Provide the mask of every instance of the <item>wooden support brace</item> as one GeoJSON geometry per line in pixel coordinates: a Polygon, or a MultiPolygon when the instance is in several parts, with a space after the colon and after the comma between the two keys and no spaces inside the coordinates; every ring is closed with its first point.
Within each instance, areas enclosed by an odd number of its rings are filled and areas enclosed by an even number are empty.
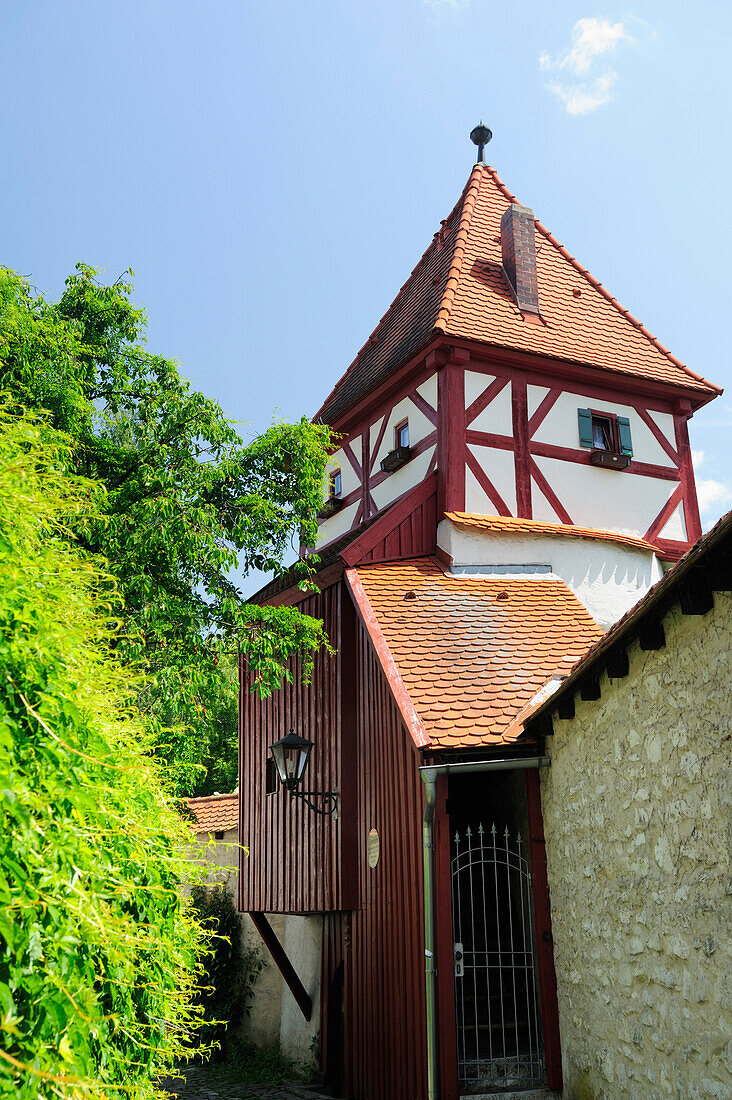
{"type": "Polygon", "coordinates": [[[713,608],[714,602],[712,590],[708,582],[708,578],[705,573],[692,573],[681,581],[679,587],[680,606],[683,613],[689,615],[697,615],[704,614],[713,608]]]}
{"type": "Polygon", "coordinates": [[[264,913],[260,912],[250,912],[249,915],[268,949],[282,976],[289,988],[306,1021],[310,1021],[312,1014],[312,1001],[291,963],[264,913]]]}
{"type": "Polygon", "coordinates": [[[581,698],[586,701],[597,700],[601,695],[599,679],[598,675],[589,675],[582,683],[580,691],[581,698]]]}
{"type": "Polygon", "coordinates": [[[606,667],[608,675],[613,679],[622,678],[628,675],[629,669],[629,661],[626,649],[619,649],[610,654],[606,660],[606,667]]]}
{"type": "Polygon", "coordinates": [[[562,699],[559,703],[557,710],[559,718],[567,720],[575,718],[575,708],[574,695],[572,694],[562,699]]]}
{"type": "Polygon", "coordinates": [[[665,633],[661,620],[656,620],[642,625],[639,631],[639,641],[642,650],[657,650],[661,648],[665,645],[665,633]]]}

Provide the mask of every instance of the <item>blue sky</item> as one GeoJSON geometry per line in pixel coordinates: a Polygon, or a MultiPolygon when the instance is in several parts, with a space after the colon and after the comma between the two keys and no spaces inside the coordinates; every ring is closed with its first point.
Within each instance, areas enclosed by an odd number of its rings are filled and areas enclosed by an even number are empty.
{"type": "Polygon", "coordinates": [[[150,348],[178,359],[183,373],[254,434],[276,414],[291,418],[314,411],[358,350],[456,200],[470,171],[474,150],[466,135],[481,117],[494,129],[487,156],[510,188],[594,275],[680,359],[729,391],[691,422],[705,524],[732,506],[732,376],[728,338],[730,229],[729,74],[727,42],[732,31],[732,5],[641,0],[631,6],[527,0],[521,5],[484,0],[219,0],[0,0],[2,262],[27,276],[38,289],[57,295],[76,260],[88,261],[113,280],[129,265],[136,272],[136,300],[148,308],[150,348]]]}

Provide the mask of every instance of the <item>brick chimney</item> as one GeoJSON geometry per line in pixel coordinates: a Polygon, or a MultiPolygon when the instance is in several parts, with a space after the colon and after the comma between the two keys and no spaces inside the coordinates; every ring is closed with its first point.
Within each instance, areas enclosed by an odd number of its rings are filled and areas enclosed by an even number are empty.
{"type": "Polygon", "coordinates": [[[501,220],[501,238],[503,269],[519,308],[524,313],[539,316],[540,312],[539,305],[533,211],[527,207],[514,203],[504,213],[501,220]]]}

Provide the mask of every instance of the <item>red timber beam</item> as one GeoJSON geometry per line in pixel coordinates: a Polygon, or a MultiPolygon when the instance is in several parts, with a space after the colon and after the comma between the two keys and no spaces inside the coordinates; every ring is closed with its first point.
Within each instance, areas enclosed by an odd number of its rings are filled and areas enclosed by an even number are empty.
{"type": "Polygon", "coordinates": [[[248,913],[250,917],[289,988],[306,1021],[310,1021],[312,1014],[312,1001],[296,972],[264,913],[255,911],[248,913]]]}
{"type": "Polygon", "coordinates": [[[427,358],[427,366],[438,371],[438,452],[437,467],[439,476],[437,506],[438,518],[447,511],[465,511],[465,462],[466,454],[465,431],[466,420],[465,403],[465,369],[471,355],[465,349],[453,348],[449,351],[433,351],[427,358]]]}
{"type": "Polygon", "coordinates": [[[688,433],[688,418],[691,414],[690,401],[678,401],[674,417],[676,447],[679,458],[679,467],[681,482],[683,489],[683,505],[687,539],[691,542],[697,541],[701,536],[702,532],[691,452],[688,433]]]}
{"type": "Polygon", "coordinates": [[[548,1087],[560,1093],[562,1089],[562,1068],[556,976],[554,964],[550,901],[539,775],[538,769],[530,768],[525,771],[530,856],[533,892],[539,986],[548,1087]]]}
{"type": "Polygon", "coordinates": [[[516,370],[511,383],[513,437],[515,441],[514,456],[517,517],[531,519],[533,515],[532,506],[530,454],[528,449],[529,439],[529,429],[526,372],[516,370]]]}

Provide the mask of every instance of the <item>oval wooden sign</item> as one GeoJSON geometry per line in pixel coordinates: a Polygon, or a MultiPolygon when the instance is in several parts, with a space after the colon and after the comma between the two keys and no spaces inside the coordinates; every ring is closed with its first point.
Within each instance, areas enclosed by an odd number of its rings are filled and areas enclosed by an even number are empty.
{"type": "Polygon", "coordinates": [[[380,855],[380,839],[378,831],[373,827],[368,833],[367,842],[367,856],[368,864],[371,869],[375,869],[378,863],[380,855]]]}

